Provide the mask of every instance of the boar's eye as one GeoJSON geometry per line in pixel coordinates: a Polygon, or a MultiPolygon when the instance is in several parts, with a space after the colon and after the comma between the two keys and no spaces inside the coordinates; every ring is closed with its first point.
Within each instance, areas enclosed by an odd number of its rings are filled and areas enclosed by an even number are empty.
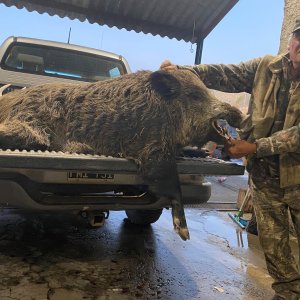
{"type": "Polygon", "coordinates": [[[157,71],[150,74],[150,82],[154,90],[160,94],[163,98],[168,99],[172,99],[178,97],[180,93],[181,89],[181,85],[179,81],[172,73],[165,71],[157,71]]]}
{"type": "Polygon", "coordinates": [[[203,100],[203,98],[202,91],[198,89],[192,87],[192,88],[189,89],[187,95],[188,93],[188,96],[192,99],[196,99],[203,100]]]}
{"type": "Polygon", "coordinates": [[[204,101],[208,99],[211,99],[212,97],[209,92],[207,88],[204,85],[200,87],[195,85],[190,85],[187,90],[186,93],[189,97],[191,99],[197,100],[204,101]]]}

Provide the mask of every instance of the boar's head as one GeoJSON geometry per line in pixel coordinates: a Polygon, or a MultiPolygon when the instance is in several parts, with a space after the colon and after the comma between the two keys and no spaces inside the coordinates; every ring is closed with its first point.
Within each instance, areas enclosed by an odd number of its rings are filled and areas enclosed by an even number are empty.
{"type": "Polygon", "coordinates": [[[178,128],[177,131],[177,145],[194,145],[199,147],[203,146],[206,142],[211,141],[222,144],[225,140],[224,131],[218,124],[218,120],[226,120],[231,127],[239,128],[243,118],[241,111],[227,103],[219,101],[207,88],[197,75],[188,70],[177,70],[171,72],[163,71],[159,71],[151,73],[151,82],[152,86],[165,100],[169,102],[171,114],[177,119],[178,128]]]}

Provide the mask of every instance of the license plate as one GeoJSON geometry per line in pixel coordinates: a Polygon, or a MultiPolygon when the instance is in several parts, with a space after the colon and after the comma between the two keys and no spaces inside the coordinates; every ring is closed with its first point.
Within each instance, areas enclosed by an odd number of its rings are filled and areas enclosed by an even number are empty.
{"type": "Polygon", "coordinates": [[[101,182],[106,181],[113,181],[115,177],[114,174],[110,173],[106,173],[88,172],[81,172],[71,171],[73,172],[68,172],[68,181],[85,182],[92,182],[97,181],[101,182]]]}

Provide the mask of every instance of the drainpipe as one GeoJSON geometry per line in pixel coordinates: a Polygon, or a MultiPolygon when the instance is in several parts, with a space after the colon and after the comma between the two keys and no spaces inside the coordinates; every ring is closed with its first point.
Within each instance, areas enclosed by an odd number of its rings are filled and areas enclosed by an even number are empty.
{"type": "Polygon", "coordinates": [[[203,45],[203,41],[205,40],[201,39],[197,42],[197,45],[195,57],[195,65],[200,64],[201,62],[202,55],[203,45]]]}

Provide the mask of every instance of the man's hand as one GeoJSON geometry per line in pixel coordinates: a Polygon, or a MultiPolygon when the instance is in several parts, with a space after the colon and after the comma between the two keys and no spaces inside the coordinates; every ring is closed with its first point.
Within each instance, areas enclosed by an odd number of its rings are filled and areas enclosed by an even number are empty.
{"type": "Polygon", "coordinates": [[[230,157],[235,158],[240,158],[244,156],[250,155],[256,153],[257,148],[256,144],[247,142],[248,141],[240,140],[236,140],[231,138],[224,146],[224,148],[226,152],[230,157]]]}
{"type": "Polygon", "coordinates": [[[165,60],[165,62],[164,60],[160,66],[160,69],[167,71],[173,71],[177,69],[178,69],[177,65],[173,64],[168,60],[165,60]]]}

